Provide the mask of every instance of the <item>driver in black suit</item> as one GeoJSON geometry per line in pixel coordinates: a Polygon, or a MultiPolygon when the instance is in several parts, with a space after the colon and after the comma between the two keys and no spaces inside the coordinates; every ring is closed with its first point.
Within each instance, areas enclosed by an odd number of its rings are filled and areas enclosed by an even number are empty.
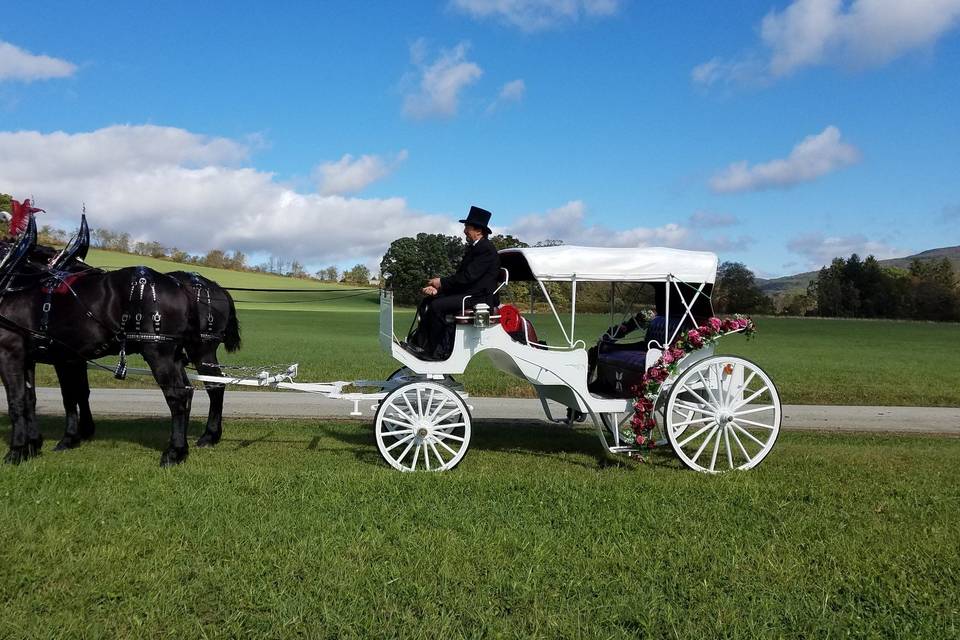
{"type": "Polygon", "coordinates": [[[466,219],[462,219],[467,245],[463,258],[454,274],[430,279],[422,290],[426,297],[418,307],[419,326],[408,338],[407,348],[423,359],[434,360],[444,360],[448,358],[452,349],[454,327],[444,321],[447,315],[460,315],[464,299],[469,296],[466,307],[471,308],[481,301],[495,307],[498,302],[494,293],[497,287],[500,266],[498,251],[488,237],[491,233],[489,226],[490,212],[481,208],[472,206],[466,219]]]}

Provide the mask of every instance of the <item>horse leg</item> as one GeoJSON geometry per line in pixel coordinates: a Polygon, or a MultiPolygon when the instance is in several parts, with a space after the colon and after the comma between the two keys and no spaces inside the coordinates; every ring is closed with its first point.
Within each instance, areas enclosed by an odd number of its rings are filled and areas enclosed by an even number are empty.
{"type": "Polygon", "coordinates": [[[8,409],[11,425],[10,449],[4,459],[5,464],[18,464],[30,457],[27,445],[27,433],[28,427],[26,421],[30,411],[26,408],[27,402],[25,364],[21,353],[17,354],[7,353],[5,358],[0,359],[0,374],[6,390],[8,409]]]}
{"type": "MultiPolygon", "coordinates": [[[[220,441],[222,436],[222,428],[223,406],[225,391],[225,384],[204,382],[209,400],[209,412],[205,430],[195,445],[199,447],[212,447],[220,441]]],[[[222,371],[218,365],[216,350],[217,343],[204,343],[200,347],[190,351],[191,360],[201,375],[223,376],[222,371]]]]}
{"type": "Polygon", "coordinates": [[[42,448],[43,438],[39,430],[39,426],[36,417],[35,362],[31,360],[26,363],[24,374],[25,392],[25,400],[24,411],[27,434],[26,442],[28,457],[33,457],[39,455],[42,448]]]}
{"type": "Polygon", "coordinates": [[[186,460],[188,453],[186,434],[194,388],[189,383],[182,361],[178,356],[179,347],[163,344],[150,344],[143,347],[142,354],[149,365],[157,383],[161,388],[171,413],[172,420],[171,435],[168,447],[161,456],[161,466],[165,467],[179,464],[186,460]]]}
{"type": "Polygon", "coordinates": [[[77,405],[79,416],[79,434],[82,440],[89,440],[93,438],[95,433],[95,426],[89,403],[90,390],[87,366],[86,362],[76,363],[73,375],[76,382],[74,389],[74,394],[77,405]]]}
{"type": "Polygon", "coordinates": [[[83,439],[80,434],[79,424],[77,392],[81,383],[72,374],[72,365],[65,363],[57,363],[54,365],[60,384],[62,401],[65,413],[65,430],[62,438],[55,447],[54,451],[61,451],[74,448],[80,445],[83,439]]]}

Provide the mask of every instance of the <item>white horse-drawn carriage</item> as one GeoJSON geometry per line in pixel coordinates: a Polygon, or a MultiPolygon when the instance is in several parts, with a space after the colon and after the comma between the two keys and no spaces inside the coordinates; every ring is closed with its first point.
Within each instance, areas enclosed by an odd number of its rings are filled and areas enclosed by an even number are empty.
{"type": "Polygon", "coordinates": [[[636,454],[652,445],[671,447],[683,464],[697,471],[714,472],[753,468],[769,454],[779,433],[782,408],[775,384],[754,362],[733,355],[715,355],[713,341],[677,357],[649,402],[649,423],[656,426],[662,437],[639,444],[631,425],[636,413],[636,385],[625,384],[599,391],[589,385],[590,367],[586,342],[575,338],[578,283],[609,282],[612,296],[617,283],[651,284],[665,292],[663,335],[648,336],[630,353],[640,372],[663,363],[664,350],[672,347],[684,328],[696,328],[713,315],[710,297],[718,266],[715,254],[662,248],[630,249],[562,246],[507,249],[501,251],[502,288],[510,282],[526,282],[540,290],[564,340],[558,345],[532,340],[529,320],[521,317],[520,331],[508,332],[501,323],[501,308],[465,303],[456,323],[452,354],[444,361],[426,361],[406,349],[394,331],[393,293],[381,291],[379,340],[383,349],[402,365],[389,379],[315,383],[295,381],[296,365],[279,374],[262,373],[253,378],[190,375],[192,379],[205,382],[278,388],[320,394],[354,403],[352,415],[361,416],[360,404],[373,403],[375,441],[387,464],[401,471],[453,469],[469,450],[474,423],[464,390],[451,376],[462,374],[475,356],[484,353],[498,370],[528,381],[537,392],[549,421],[568,424],[588,418],[596,427],[605,450],[612,454],[636,454]],[[569,323],[565,323],[550,295],[548,283],[568,283],[570,295],[569,323]],[[567,407],[567,418],[554,418],[548,400],[567,407]]]}
{"type": "MultiPolygon", "coordinates": [[[[638,452],[637,442],[624,436],[635,409],[631,389],[599,394],[590,390],[587,344],[575,338],[577,284],[590,282],[623,283],[653,283],[667,290],[665,316],[680,321],[664,323],[664,335],[641,345],[634,357],[641,357],[644,369],[656,365],[684,327],[696,327],[713,313],[709,298],[718,267],[715,254],[659,248],[625,249],[561,246],[557,247],[507,249],[500,252],[505,282],[529,282],[540,289],[565,341],[557,346],[530,341],[525,319],[521,339],[511,335],[499,324],[498,309],[467,310],[458,317],[452,354],[445,362],[423,361],[405,349],[394,333],[392,292],[382,291],[380,305],[380,345],[404,366],[387,383],[375,417],[375,439],[381,455],[393,467],[402,471],[451,469],[462,460],[470,445],[473,418],[461,392],[450,382],[451,376],[463,373],[474,356],[484,353],[498,370],[531,382],[540,399],[548,419],[562,423],[585,415],[595,424],[606,451],[615,454],[638,452]],[[570,321],[566,326],[550,295],[547,282],[570,283],[570,321]],[[567,419],[553,419],[548,399],[568,407],[567,419]]],[[[669,444],[683,463],[692,469],[711,472],[752,468],[769,453],[779,433],[782,406],[774,383],[756,364],[737,356],[716,356],[712,344],[682,356],[652,402],[663,438],[657,444],[669,444]]]]}

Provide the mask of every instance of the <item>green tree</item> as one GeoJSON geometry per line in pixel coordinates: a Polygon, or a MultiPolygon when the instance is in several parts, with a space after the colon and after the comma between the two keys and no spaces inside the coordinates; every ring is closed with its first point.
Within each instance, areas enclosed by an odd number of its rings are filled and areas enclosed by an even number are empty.
{"type": "Polygon", "coordinates": [[[772,308],[772,302],[758,287],[753,272],[742,263],[736,262],[724,262],[719,267],[713,294],[713,300],[716,310],[723,313],[760,313],[769,312],[772,308]]]}
{"type": "Polygon", "coordinates": [[[922,261],[915,259],[910,263],[909,271],[911,279],[910,298],[908,305],[911,309],[913,318],[922,320],[951,321],[960,320],[960,292],[957,287],[957,278],[948,259],[944,258],[938,261],[922,261]]]}
{"type": "Polygon", "coordinates": [[[344,273],[344,281],[351,284],[362,285],[368,285],[370,278],[370,272],[369,268],[362,264],[358,264],[344,273]]]}
{"type": "Polygon", "coordinates": [[[293,260],[290,266],[290,271],[288,275],[295,278],[306,278],[307,274],[303,265],[298,260],[293,260]]]}
{"type": "Polygon", "coordinates": [[[414,238],[408,237],[400,238],[391,243],[380,264],[382,281],[385,288],[393,290],[396,301],[405,304],[416,304],[421,297],[421,289],[429,278],[453,273],[463,254],[464,246],[460,237],[421,233],[414,238]]]}

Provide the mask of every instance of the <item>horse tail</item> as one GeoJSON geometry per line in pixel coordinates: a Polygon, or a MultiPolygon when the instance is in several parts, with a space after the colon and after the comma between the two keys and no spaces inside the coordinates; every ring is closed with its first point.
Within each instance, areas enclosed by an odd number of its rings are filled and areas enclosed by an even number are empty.
{"type": "Polygon", "coordinates": [[[225,292],[229,308],[227,323],[224,333],[224,345],[227,351],[231,353],[240,349],[241,345],[241,339],[239,322],[237,317],[235,305],[233,300],[229,293],[225,292]]]}

